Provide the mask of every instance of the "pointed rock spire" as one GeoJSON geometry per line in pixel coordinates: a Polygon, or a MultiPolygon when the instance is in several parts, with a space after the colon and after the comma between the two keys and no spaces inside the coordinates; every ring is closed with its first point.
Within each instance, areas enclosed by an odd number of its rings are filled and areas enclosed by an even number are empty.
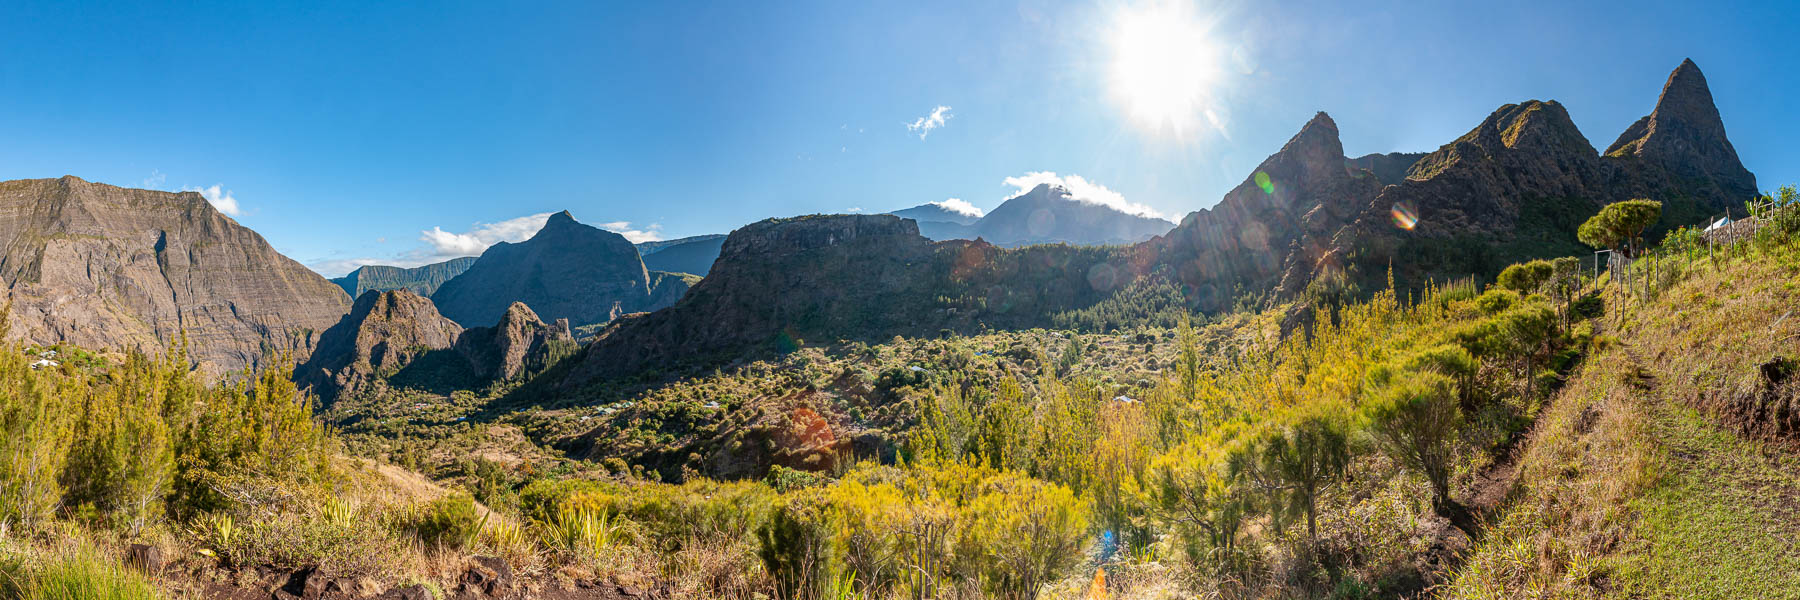
{"type": "Polygon", "coordinates": [[[1708,177],[1716,179],[1733,194],[1751,194],[1756,191],[1754,177],[1743,166],[1728,137],[1705,76],[1690,58],[1682,62],[1669,76],[1654,110],[1627,129],[1604,153],[1610,157],[1634,157],[1659,164],[1673,173],[1688,177],[1708,177]]]}

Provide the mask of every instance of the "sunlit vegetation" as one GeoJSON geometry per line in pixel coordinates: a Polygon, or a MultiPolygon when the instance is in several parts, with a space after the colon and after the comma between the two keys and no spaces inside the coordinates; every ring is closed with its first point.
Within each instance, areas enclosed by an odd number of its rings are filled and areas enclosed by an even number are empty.
{"type": "MultiPolygon", "coordinates": [[[[604,582],[657,591],[658,597],[797,600],[918,598],[1655,597],[1792,594],[1796,559],[1783,540],[1800,467],[1784,454],[1796,428],[1793,340],[1800,320],[1782,316],[1800,295],[1799,221],[1773,211],[1752,240],[1710,252],[1685,229],[1640,252],[1631,272],[1593,278],[1572,258],[1511,264],[1491,285],[1465,279],[1410,294],[1325,281],[1294,305],[1198,320],[1150,279],[1095,310],[1064,315],[1073,331],[1026,330],[797,346],[782,356],[679,379],[626,382],[558,405],[496,407],[510,388],[353,398],[323,414],[346,428],[327,428],[281,367],[207,384],[180,350],[34,368],[26,348],[0,346],[0,593],[23,598],[181,596],[183,581],[124,566],[123,545],[148,542],[225,581],[260,569],[363,577],[384,586],[420,584],[451,591],[476,556],[502,561],[534,587],[604,582]],[[1731,587],[1702,576],[1710,570],[1741,574],[1731,587]]],[[[1800,197],[1787,187],[1769,205],[1785,211],[1800,197]]]]}

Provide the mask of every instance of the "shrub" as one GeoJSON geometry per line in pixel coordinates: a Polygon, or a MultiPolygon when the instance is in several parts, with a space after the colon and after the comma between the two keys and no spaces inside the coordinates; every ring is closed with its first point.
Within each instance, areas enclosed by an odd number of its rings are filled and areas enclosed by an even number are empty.
{"type": "Polygon", "coordinates": [[[416,508],[405,527],[427,545],[452,548],[469,548],[478,537],[484,525],[484,518],[478,514],[473,498],[465,494],[451,494],[433,501],[422,508],[416,508]]]}

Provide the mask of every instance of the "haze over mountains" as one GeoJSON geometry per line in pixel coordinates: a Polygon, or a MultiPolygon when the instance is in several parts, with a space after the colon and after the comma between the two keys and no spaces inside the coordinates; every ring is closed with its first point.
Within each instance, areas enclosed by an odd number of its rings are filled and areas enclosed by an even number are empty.
{"type": "Polygon", "coordinates": [[[1653,110],[1598,153],[1555,100],[1503,105],[1468,133],[1430,153],[1344,157],[1336,122],[1321,112],[1215,205],[1187,215],[1178,226],[1076,199],[1062,186],[1039,185],[984,214],[933,204],[897,211],[903,216],[829,216],[761,221],[730,234],[640,244],[558,213],[527,242],[495,244],[479,256],[411,269],[367,267],[332,283],[273,251],[260,237],[219,213],[198,195],[124,189],[70,178],[5,182],[0,231],[7,243],[0,265],[13,299],[11,335],[38,343],[65,341],[102,348],[156,347],[187,334],[210,369],[254,366],[275,351],[308,361],[322,331],[348,329],[317,369],[337,373],[350,364],[386,365],[396,360],[370,348],[390,337],[390,347],[440,348],[468,328],[500,324],[525,306],[536,323],[567,321],[569,329],[611,323],[581,360],[588,376],[765,346],[783,338],[856,337],[995,327],[1030,327],[1150,286],[1169,286],[1188,309],[1212,313],[1248,299],[1294,299],[1308,290],[1353,294],[1383,287],[1390,267],[1402,288],[1469,275],[1487,277],[1514,260],[1587,252],[1573,237],[1579,222],[1607,203],[1632,197],[1660,198],[1668,225],[1692,224],[1752,197],[1757,181],[1738,161],[1700,69],[1689,60],[1672,72],[1653,110]],[[1013,248],[1053,241],[1085,245],[1013,248]],[[407,289],[408,296],[371,293],[407,289]]]}
{"type": "Polygon", "coordinates": [[[1127,213],[1110,206],[1078,199],[1065,186],[1042,183],[983,214],[976,210],[957,210],[936,202],[889,213],[917,221],[921,235],[933,240],[978,239],[1004,247],[1051,243],[1066,243],[1080,245],[1111,245],[1137,243],[1167,232],[1174,225],[1162,219],[1127,213]]]}

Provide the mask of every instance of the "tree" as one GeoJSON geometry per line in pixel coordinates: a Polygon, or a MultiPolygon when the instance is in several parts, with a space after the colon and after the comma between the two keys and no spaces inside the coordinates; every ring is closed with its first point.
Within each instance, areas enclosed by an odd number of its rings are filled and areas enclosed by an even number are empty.
{"type": "Polygon", "coordinates": [[[1629,257],[1636,255],[1640,248],[1640,237],[1643,231],[1660,220],[1661,202],[1645,199],[1634,199],[1611,204],[1586,222],[1578,229],[1578,240],[1597,248],[1624,249],[1629,257]]]}
{"type": "Polygon", "coordinates": [[[1257,510],[1255,499],[1242,479],[1243,469],[1230,466],[1242,463],[1248,452],[1241,440],[1235,439],[1235,427],[1222,425],[1190,439],[1155,459],[1151,466],[1148,484],[1141,492],[1146,496],[1145,504],[1154,511],[1158,520],[1171,526],[1195,565],[1224,565],[1234,549],[1243,521],[1257,510]]]}
{"type": "Polygon", "coordinates": [[[1501,287],[1516,291],[1522,294],[1529,294],[1536,291],[1553,276],[1554,270],[1551,262],[1539,259],[1512,265],[1503,270],[1498,276],[1497,282],[1501,287]]]}
{"type": "Polygon", "coordinates": [[[1449,377],[1433,372],[1398,371],[1378,387],[1361,412],[1363,426],[1378,449],[1395,461],[1425,477],[1431,487],[1433,511],[1466,532],[1474,532],[1474,521],[1468,510],[1450,497],[1449,482],[1454,452],[1452,445],[1462,418],[1454,383],[1449,377]]]}
{"type": "Polygon", "coordinates": [[[1317,498],[1341,479],[1350,462],[1348,408],[1344,403],[1322,400],[1308,403],[1289,415],[1285,424],[1266,429],[1253,439],[1254,454],[1241,465],[1250,479],[1270,494],[1272,514],[1279,521],[1304,515],[1310,544],[1317,543],[1317,498]]]}

